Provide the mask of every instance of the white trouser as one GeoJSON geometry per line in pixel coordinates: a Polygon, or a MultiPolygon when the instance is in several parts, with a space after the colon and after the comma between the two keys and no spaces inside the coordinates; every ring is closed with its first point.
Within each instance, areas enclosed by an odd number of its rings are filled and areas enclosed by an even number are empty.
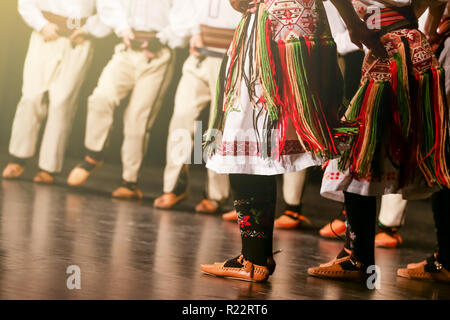
{"type": "MultiPolygon", "coordinates": [[[[210,121],[212,120],[214,112],[214,105],[216,97],[216,87],[222,61],[222,59],[213,57],[207,57],[202,61],[191,55],[184,64],[183,69],[183,74],[177,89],[174,112],[170,123],[168,140],[167,145],[167,162],[164,173],[164,193],[173,192],[177,184],[180,174],[184,167],[191,157],[193,143],[192,139],[195,123],[203,109],[211,103],[210,116],[210,121]]],[[[228,175],[218,174],[208,169],[207,194],[208,199],[219,201],[229,198],[229,188],[230,190],[228,175]]]]}
{"type": "Polygon", "coordinates": [[[407,201],[402,198],[402,195],[398,194],[391,194],[382,196],[381,206],[379,216],[379,222],[385,226],[394,228],[396,227],[400,227],[404,225],[405,214],[404,213],[407,205],[407,201]]]}
{"type": "Polygon", "coordinates": [[[303,191],[305,183],[307,170],[300,171],[291,173],[287,173],[283,175],[283,194],[284,200],[288,205],[295,206],[300,205],[302,200],[303,191]]]}
{"type": "Polygon", "coordinates": [[[120,105],[120,101],[132,91],[129,104],[126,109],[124,116],[124,136],[121,155],[123,168],[122,179],[128,182],[137,182],[139,173],[146,150],[149,137],[149,131],[161,107],[164,94],[172,78],[174,54],[170,49],[163,48],[157,58],[149,60],[143,52],[127,49],[122,43],[116,46],[115,53],[101,74],[97,87],[89,98],[85,144],[86,149],[96,152],[101,152],[107,143],[108,137],[113,124],[115,109],[120,105]]]}
{"type": "Polygon", "coordinates": [[[9,150],[10,154],[18,158],[28,158],[33,157],[36,151],[38,137],[42,121],[47,117],[47,121],[40,149],[39,168],[53,173],[59,173],[62,169],[67,142],[71,131],[73,118],[76,110],[77,98],[88,68],[92,59],[92,47],[89,41],[74,48],[68,39],[63,37],[51,42],[45,42],[41,34],[34,31],[31,36],[29,49],[25,60],[23,81],[22,96],[17,108],[13,124],[9,150]]]}

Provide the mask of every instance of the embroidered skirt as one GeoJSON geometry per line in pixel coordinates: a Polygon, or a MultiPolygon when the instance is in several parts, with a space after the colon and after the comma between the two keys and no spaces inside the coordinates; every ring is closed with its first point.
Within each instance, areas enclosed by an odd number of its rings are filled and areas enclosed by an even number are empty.
{"type": "Polygon", "coordinates": [[[450,177],[447,165],[449,158],[449,136],[448,125],[449,117],[444,88],[444,73],[424,35],[416,29],[406,28],[387,33],[381,39],[388,52],[389,59],[378,59],[369,52],[364,61],[361,86],[347,111],[343,126],[336,131],[343,151],[341,158],[330,161],[323,178],[321,194],[325,197],[343,202],[343,191],[369,196],[376,196],[400,192],[406,198],[424,198],[440,188],[450,186],[450,177]]]}
{"type": "Polygon", "coordinates": [[[244,15],[227,56],[223,62],[221,74],[219,78],[215,119],[206,139],[206,147],[209,157],[207,163],[208,168],[220,173],[272,175],[302,170],[308,167],[322,164],[324,158],[331,158],[337,155],[331,128],[333,120],[337,124],[336,113],[342,99],[341,77],[337,62],[336,46],[332,38],[322,2],[313,0],[267,0],[259,5],[256,13],[244,15]]]}

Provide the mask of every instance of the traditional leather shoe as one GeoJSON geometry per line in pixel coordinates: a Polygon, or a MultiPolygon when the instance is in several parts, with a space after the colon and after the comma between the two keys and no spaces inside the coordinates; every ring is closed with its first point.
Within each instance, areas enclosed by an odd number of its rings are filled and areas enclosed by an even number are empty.
{"type": "Polygon", "coordinates": [[[3,171],[2,176],[5,179],[16,179],[20,177],[23,173],[25,169],[24,166],[21,165],[16,163],[9,163],[5,168],[3,171]]]}
{"type": "Polygon", "coordinates": [[[34,183],[43,184],[53,184],[55,181],[54,176],[49,173],[45,171],[41,171],[34,177],[33,181],[34,183]]]}
{"type": "Polygon", "coordinates": [[[368,276],[365,274],[363,265],[355,259],[351,254],[342,258],[335,259],[328,263],[323,264],[318,267],[309,268],[307,273],[311,276],[328,279],[345,280],[364,281],[368,276]]]}
{"type": "Polygon", "coordinates": [[[335,219],[330,223],[324,226],[319,232],[319,233],[322,237],[329,238],[333,239],[336,238],[344,237],[346,233],[346,225],[344,221],[337,219],[335,219]]]}
{"type": "Polygon", "coordinates": [[[195,212],[200,213],[212,214],[217,213],[220,207],[217,201],[207,199],[203,199],[200,203],[196,205],[195,210],[195,212]]]}
{"type": "Polygon", "coordinates": [[[178,203],[187,197],[186,193],[180,194],[182,195],[177,195],[174,193],[166,193],[161,196],[155,199],[154,202],[154,206],[155,208],[164,209],[170,209],[172,208],[178,203]]]}
{"type": "Polygon", "coordinates": [[[401,236],[395,232],[391,233],[384,232],[380,232],[376,235],[375,240],[375,245],[376,247],[385,248],[395,248],[400,245],[403,241],[401,236]]]}
{"type": "Polygon", "coordinates": [[[139,200],[143,199],[143,195],[142,191],[138,188],[136,187],[132,188],[125,186],[121,186],[112,193],[112,197],[114,198],[128,200],[139,200]]]}
{"type": "Polygon", "coordinates": [[[206,274],[210,275],[238,280],[253,282],[262,282],[266,281],[269,277],[269,272],[268,267],[256,265],[251,262],[247,260],[241,255],[231,264],[230,262],[217,263],[206,265],[201,265],[201,271],[206,274]]]}
{"type": "Polygon", "coordinates": [[[410,269],[416,268],[421,266],[422,265],[426,265],[427,263],[427,262],[425,259],[424,261],[417,263],[411,263],[407,265],[407,268],[410,269]]]}
{"type": "Polygon", "coordinates": [[[285,210],[287,211],[283,212],[281,216],[275,220],[274,225],[275,228],[284,229],[294,229],[301,228],[307,226],[311,226],[312,224],[310,220],[304,216],[296,212],[285,210]]]}
{"type": "Polygon", "coordinates": [[[401,277],[414,280],[433,280],[437,282],[450,283],[450,271],[443,267],[441,263],[439,263],[436,257],[436,254],[435,254],[423,262],[410,264],[405,268],[398,269],[397,274],[400,278],[401,277]]]}
{"type": "Polygon", "coordinates": [[[228,221],[230,221],[234,222],[238,221],[238,217],[236,209],[222,215],[222,219],[228,221]]]}
{"type": "Polygon", "coordinates": [[[88,156],[86,156],[83,162],[76,166],[71,172],[67,180],[68,185],[74,187],[83,185],[94,171],[102,167],[104,163],[103,161],[98,161],[88,156]]]}

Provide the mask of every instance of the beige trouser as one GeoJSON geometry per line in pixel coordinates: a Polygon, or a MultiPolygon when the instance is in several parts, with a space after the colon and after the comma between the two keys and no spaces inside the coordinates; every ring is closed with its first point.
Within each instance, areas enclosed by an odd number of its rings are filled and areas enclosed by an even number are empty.
{"type": "Polygon", "coordinates": [[[39,165],[40,169],[55,173],[61,172],[63,166],[64,156],[69,135],[71,131],[73,118],[75,113],[78,95],[88,68],[92,59],[92,49],[91,44],[88,40],[84,44],[73,47],[68,39],[63,37],[51,42],[45,42],[41,34],[33,32],[31,36],[30,45],[25,61],[22,94],[21,100],[18,105],[13,124],[9,150],[10,154],[18,158],[29,158],[34,156],[40,129],[42,121],[47,117],[47,121],[40,149],[39,165]]]}
{"type": "Polygon", "coordinates": [[[283,175],[283,196],[284,200],[288,205],[295,206],[300,205],[302,201],[303,192],[306,178],[306,174],[307,170],[306,169],[301,171],[291,173],[287,173],[283,175]]]}
{"type": "MultiPolygon", "coordinates": [[[[192,148],[192,136],[194,132],[195,121],[197,120],[202,110],[211,102],[210,121],[212,120],[216,95],[216,86],[222,61],[220,58],[208,57],[201,61],[192,54],[184,64],[182,77],[177,90],[174,113],[171,120],[167,148],[167,162],[164,173],[164,193],[173,192],[177,184],[180,174],[186,167],[191,156],[192,148]]],[[[212,200],[220,201],[229,197],[229,184],[228,175],[223,175],[215,173],[214,171],[208,170],[207,197],[212,200]]]]}
{"type": "Polygon", "coordinates": [[[381,206],[378,220],[386,227],[400,227],[404,225],[405,212],[407,201],[402,198],[402,195],[396,194],[386,195],[382,196],[381,206]]]}
{"type": "Polygon", "coordinates": [[[156,59],[149,60],[143,52],[127,49],[122,43],[116,46],[114,55],[101,74],[97,87],[89,98],[85,144],[87,149],[96,152],[101,152],[106,145],[113,123],[115,109],[120,105],[120,101],[132,91],[129,104],[126,109],[124,116],[124,135],[122,147],[122,163],[123,167],[122,178],[128,182],[137,182],[139,173],[146,150],[149,137],[149,131],[161,107],[164,94],[172,78],[173,70],[174,53],[170,49],[164,48],[156,59]]]}

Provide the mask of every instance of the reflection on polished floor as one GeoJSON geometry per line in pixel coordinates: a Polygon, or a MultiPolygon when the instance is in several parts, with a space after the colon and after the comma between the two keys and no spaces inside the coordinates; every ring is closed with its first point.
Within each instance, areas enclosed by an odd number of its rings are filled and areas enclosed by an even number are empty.
{"type": "MultiPolygon", "coordinates": [[[[407,226],[402,230],[406,244],[399,250],[377,250],[377,262],[382,269],[381,290],[371,291],[359,284],[320,280],[307,277],[305,269],[332,258],[341,248],[341,242],[319,239],[316,230],[302,231],[276,231],[275,248],[283,248],[283,253],[277,256],[277,270],[268,283],[258,284],[220,279],[202,275],[199,270],[200,263],[220,261],[238,254],[240,247],[238,228],[232,223],[224,222],[218,217],[192,213],[192,208],[202,195],[201,183],[204,172],[196,169],[192,174],[196,178],[191,188],[191,198],[173,212],[152,209],[152,199],[157,196],[161,185],[162,168],[147,168],[143,171],[141,184],[147,199],[141,202],[116,201],[108,197],[109,192],[119,183],[120,166],[106,165],[83,189],[72,190],[63,185],[65,173],[59,179],[59,185],[43,186],[31,183],[32,172],[28,172],[22,181],[0,181],[0,299],[237,299],[450,299],[450,286],[397,279],[395,275],[396,268],[410,262],[423,260],[433,249],[434,239],[432,218],[428,201],[416,202],[408,208],[407,226]],[[81,290],[68,290],[66,268],[75,264],[81,268],[81,290]]],[[[318,227],[336,216],[341,205],[319,198],[320,171],[310,172],[305,198],[304,212],[318,227]]]]}

